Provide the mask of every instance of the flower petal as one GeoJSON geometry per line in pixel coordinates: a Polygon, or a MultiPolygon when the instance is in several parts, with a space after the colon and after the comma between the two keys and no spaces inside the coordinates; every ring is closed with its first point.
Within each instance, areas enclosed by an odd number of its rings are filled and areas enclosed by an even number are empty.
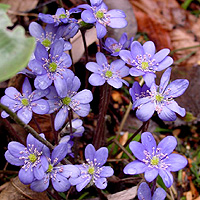
{"type": "Polygon", "coordinates": [[[5,155],[4,155],[7,161],[8,162],[13,165],[17,166],[21,166],[24,165],[24,160],[19,159],[19,158],[12,155],[8,149],[5,153],[5,155]]]}
{"type": "Polygon", "coordinates": [[[45,47],[39,42],[37,42],[37,43],[34,54],[36,59],[41,62],[43,63],[44,61],[44,59],[48,59],[48,53],[46,49],[46,47],[45,47]]]}
{"type": "Polygon", "coordinates": [[[99,39],[103,38],[106,34],[107,32],[106,27],[98,22],[96,22],[96,28],[97,38],[99,39]]]}
{"type": "Polygon", "coordinates": [[[155,68],[156,71],[161,71],[167,68],[168,67],[173,64],[173,59],[171,57],[167,56],[167,57],[163,59],[165,60],[163,60],[159,63],[158,67],[155,68]]]}
{"type": "Polygon", "coordinates": [[[159,93],[163,93],[163,92],[167,86],[170,80],[171,70],[170,66],[167,70],[166,68],[166,70],[163,74],[160,81],[159,92],[159,93]]]}
{"type": "Polygon", "coordinates": [[[23,184],[27,185],[32,183],[34,179],[34,175],[31,167],[25,169],[21,168],[18,175],[20,180],[23,184]]]}
{"type": "Polygon", "coordinates": [[[172,102],[171,100],[169,104],[166,104],[166,107],[174,112],[175,112],[181,116],[184,117],[186,113],[185,108],[180,107],[173,99],[172,102]]]}
{"type": "Polygon", "coordinates": [[[161,113],[158,113],[159,118],[160,118],[165,121],[175,121],[177,117],[175,113],[176,112],[174,112],[167,107],[165,106],[163,106],[160,112],[161,113]]]}
{"type": "Polygon", "coordinates": [[[122,83],[121,79],[117,78],[113,79],[111,78],[107,80],[107,83],[117,89],[121,88],[123,84],[122,83]]]}
{"type": "Polygon", "coordinates": [[[117,17],[111,17],[109,22],[108,26],[112,28],[122,28],[126,27],[128,23],[126,19],[125,18],[117,17]]]}
{"type": "Polygon", "coordinates": [[[166,95],[166,97],[170,98],[174,98],[179,96],[183,94],[187,88],[189,84],[189,81],[186,79],[178,79],[170,83],[167,87],[165,91],[166,95]]]}
{"type": "Polygon", "coordinates": [[[155,59],[155,62],[159,63],[160,62],[163,60],[164,60],[164,59],[170,52],[170,50],[165,48],[166,49],[163,49],[159,51],[154,55],[153,59],[155,59]]]}
{"type": "Polygon", "coordinates": [[[131,150],[135,157],[141,161],[144,159],[145,159],[144,151],[146,150],[144,146],[142,146],[144,145],[140,143],[135,141],[132,141],[129,145],[130,150],[131,150]]]}
{"type": "Polygon", "coordinates": [[[38,192],[42,192],[46,190],[48,188],[49,184],[49,177],[47,174],[45,178],[41,180],[37,180],[31,183],[30,187],[33,191],[38,192]]]}
{"type": "Polygon", "coordinates": [[[96,187],[100,189],[105,189],[107,186],[107,179],[105,178],[98,178],[95,182],[96,187]]]}
{"type": "Polygon", "coordinates": [[[32,117],[32,111],[25,107],[26,108],[23,108],[19,110],[18,109],[17,115],[23,122],[27,124],[31,121],[32,117]]]}
{"type": "Polygon", "coordinates": [[[103,166],[103,170],[101,171],[99,175],[101,176],[99,177],[109,177],[113,175],[114,174],[114,170],[109,166],[103,166]]]}
{"type": "Polygon", "coordinates": [[[94,74],[90,74],[92,75],[88,78],[90,79],[88,80],[91,85],[96,86],[100,86],[104,84],[105,82],[105,78],[104,80],[100,74],[92,73],[94,74]]]}
{"type": "Polygon", "coordinates": [[[161,177],[164,183],[167,188],[171,187],[171,186],[173,183],[173,178],[172,174],[168,171],[167,170],[159,169],[159,174],[161,177]]]}
{"type": "Polygon", "coordinates": [[[155,45],[152,41],[148,41],[143,44],[144,53],[146,54],[150,54],[152,58],[154,56],[156,48],[155,49],[155,45]]]}
{"type": "Polygon", "coordinates": [[[50,108],[48,103],[47,100],[41,99],[39,100],[35,100],[37,101],[32,102],[32,111],[38,114],[47,114],[50,108]]]}
{"type": "Polygon", "coordinates": [[[112,19],[113,17],[116,18],[125,18],[126,17],[126,13],[125,15],[124,11],[117,9],[114,9],[110,10],[107,12],[108,16],[109,14],[112,19]]]}
{"type": "Polygon", "coordinates": [[[150,154],[151,156],[153,152],[156,148],[157,147],[156,142],[153,136],[150,132],[146,132],[142,133],[141,137],[141,141],[143,145],[150,154]]]}
{"type": "Polygon", "coordinates": [[[95,160],[96,158],[96,161],[99,165],[100,163],[100,166],[104,165],[106,163],[108,156],[108,149],[106,147],[102,147],[96,151],[94,157],[95,160]]]}
{"type": "Polygon", "coordinates": [[[151,200],[151,191],[147,183],[146,182],[142,182],[139,186],[137,193],[138,197],[139,200],[151,200]]]}
{"type": "Polygon", "coordinates": [[[155,74],[151,72],[148,72],[144,74],[143,77],[145,82],[148,87],[151,87],[152,83],[154,83],[155,82],[156,74],[155,74]]]}
{"type": "Polygon", "coordinates": [[[40,90],[38,89],[34,90],[32,94],[33,96],[32,101],[38,100],[42,98],[43,97],[47,96],[49,94],[50,90],[49,88],[48,88],[44,90],[40,90]]]}
{"type": "Polygon", "coordinates": [[[61,175],[67,178],[76,178],[80,175],[80,171],[79,168],[74,165],[68,164],[70,165],[64,165],[62,166],[63,170],[60,174],[63,174],[61,175]]]}
{"type": "Polygon", "coordinates": [[[173,152],[177,144],[177,141],[175,137],[172,136],[168,136],[166,137],[160,141],[160,142],[157,147],[158,148],[160,148],[162,153],[165,154],[169,155],[170,154],[173,152]]]}
{"type": "Polygon", "coordinates": [[[27,77],[25,77],[22,87],[22,92],[25,96],[26,98],[31,94],[32,90],[30,83],[27,77]]]}
{"type": "MultiPolygon", "coordinates": [[[[33,145],[35,149],[38,149],[36,150],[40,152],[41,150],[42,152],[42,150],[44,146],[44,144],[38,140],[33,136],[29,133],[27,137],[26,142],[27,146],[32,146],[33,145]]],[[[45,138],[44,134],[39,134],[41,137],[45,139],[45,138]]]]}
{"type": "Polygon", "coordinates": [[[145,72],[141,70],[134,67],[130,68],[129,72],[131,76],[136,76],[134,77],[145,75],[145,72]]]}
{"type": "Polygon", "coordinates": [[[158,169],[154,168],[150,168],[150,166],[145,172],[144,176],[145,178],[148,182],[152,182],[158,175],[158,169]]]}
{"type": "Polygon", "coordinates": [[[87,159],[91,161],[95,160],[94,159],[95,153],[96,151],[93,145],[92,144],[88,144],[85,149],[85,157],[86,161],[87,159]]]}
{"type": "Polygon", "coordinates": [[[174,154],[171,154],[167,157],[169,158],[164,161],[166,162],[164,163],[169,164],[169,168],[168,169],[173,172],[178,171],[186,166],[188,162],[186,158],[183,156],[178,154],[172,153],[174,154]]]}
{"type": "Polygon", "coordinates": [[[32,36],[40,40],[41,42],[42,36],[43,35],[45,35],[45,31],[43,29],[41,25],[35,22],[31,22],[29,26],[29,31],[32,36]]]}
{"type": "Polygon", "coordinates": [[[55,190],[59,192],[63,192],[67,191],[70,187],[71,185],[67,178],[61,175],[59,174],[61,173],[57,173],[56,176],[56,178],[54,179],[50,179],[52,180],[52,184],[55,190]]]}
{"type": "Polygon", "coordinates": [[[136,175],[134,174],[139,174],[145,172],[145,171],[147,167],[144,163],[137,160],[133,160],[135,161],[131,162],[127,165],[125,167],[123,171],[125,174],[136,175]]]}
{"type": "Polygon", "coordinates": [[[21,94],[16,88],[12,87],[8,87],[7,89],[6,87],[5,93],[7,96],[16,101],[16,97],[19,96],[21,96],[21,94]]]}
{"type": "Polygon", "coordinates": [[[54,163],[54,165],[57,165],[60,161],[64,159],[68,152],[68,150],[67,152],[68,147],[67,143],[60,143],[60,144],[56,146],[52,153],[51,158],[52,163],[54,163]]]}
{"type": "Polygon", "coordinates": [[[135,59],[136,59],[137,56],[142,55],[144,54],[144,50],[142,46],[138,41],[134,41],[133,43],[132,41],[131,48],[131,54],[134,60],[135,59]]]}
{"type": "Polygon", "coordinates": [[[67,88],[67,84],[66,80],[59,76],[56,76],[56,79],[54,81],[54,85],[58,94],[61,98],[63,98],[67,96],[68,89],[67,88]]]}
{"type": "Polygon", "coordinates": [[[64,124],[68,116],[68,110],[66,106],[64,106],[64,107],[60,109],[58,113],[56,115],[54,122],[54,126],[56,131],[58,131],[64,124]]]}
{"type": "Polygon", "coordinates": [[[152,200],[165,200],[166,196],[167,195],[165,190],[162,188],[157,188],[153,195],[152,200]]]}
{"type": "Polygon", "coordinates": [[[155,107],[154,103],[150,102],[144,104],[140,104],[142,105],[137,109],[136,114],[137,118],[142,121],[146,121],[150,119],[154,113],[155,109],[155,107]]]}
{"type": "Polygon", "coordinates": [[[73,107],[71,107],[76,114],[82,117],[85,117],[89,114],[90,110],[90,104],[80,104],[79,108],[81,108],[76,110],[75,108],[75,111],[73,107]]]}
{"type": "Polygon", "coordinates": [[[48,76],[48,74],[44,74],[44,75],[37,76],[34,81],[34,84],[35,88],[43,90],[48,88],[52,83],[52,78],[51,80],[48,76]]]}
{"type": "Polygon", "coordinates": [[[133,59],[130,51],[126,50],[121,50],[119,53],[120,58],[126,63],[132,65],[132,61],[133,59]]]}
{"type": "Polygon", "coordinates": [[[44,67],[43,66],[44,62],[43,64],[42,62],[35,59],[31,60],[30,59],[28,66],[32,71],[34,73],[38,75],[46,74],[46,71],[44,67]]]}
{"type": "Polygon", "coordinates": [[[18,142],[14,141],[13,141],[9,143],[8,146],[9,153],[13,156],[17,158],[21,157],[22,155],[23,154],[19,152],[24,152],[25,150],[25,146],[18,142]]]}
{"type": "Polygon", "coordinates": [[[90,10],[85,10],[81,13],[81,17],[84,22],[88,23],[92,23],[96,22],[96,18],[94,16],[93,12],[90,10]]]}
{"type": "Polygon", "coordinates": [[[103,69],[102,66],[97,64],[98,63],[92,62],[88,62],[86,65],[86,67],[89,71],[97,73],[99,72],[99,68],[101,71],[103,69]]]}
{"type": "Polygon", "coordinates": [[[97,52],[96,55],[96,60],[98,65],[101,66],[107,64],[107,60],[106,56],[102,53],[101,52],[97,52]]]}
{"type": "Polygon", "coordinates": [[[64,44],[64,40],[58,40],[54,41],[54,42],[51,46],[50,53],[52,57],[53,59],[53,57],[57,59],[63,54],[64,44]]]}
{"type": "Polygon", "coordinates": [[[93,96],[91,91],[86,89],[83,90],[79,92],[74,96],[70,99],[74,100],[73,99],[78,101],[82,104],[86,104],[91,102],[93,100],[93,96]]]}
{"type": "Polygon", "coordinates": [[[87,178],[89,177],[85,178],[82,178],[82,182],[76,185],[76,188],[78,192],[79,192],[90,183],[91,179],[91,177],[87,178]]]}

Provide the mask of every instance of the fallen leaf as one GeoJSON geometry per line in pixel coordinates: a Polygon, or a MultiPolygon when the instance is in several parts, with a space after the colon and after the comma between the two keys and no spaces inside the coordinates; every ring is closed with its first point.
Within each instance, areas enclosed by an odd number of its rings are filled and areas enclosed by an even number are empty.
{"type": "Polygon", "coordinates": [[[107,199],[110,200],[114,200],[118,199],[123,200],[130,200],[136,197],[137,193],[137,186],[135,186],[129,189],[118,192],[114,194],[111,194],[107,195],[107,199]]]}
{"type": "Polygon", "coordinates": [[[21,183],[18,177],[16,177],[12,179],[11,180],[9,183],[0,194],[0,199],[3,200],[49,200],[48,196],[47,196],[46,192],[40,192],[42,193],[35,192],[30,189],[28,185],[25,185],[21,183]]]}

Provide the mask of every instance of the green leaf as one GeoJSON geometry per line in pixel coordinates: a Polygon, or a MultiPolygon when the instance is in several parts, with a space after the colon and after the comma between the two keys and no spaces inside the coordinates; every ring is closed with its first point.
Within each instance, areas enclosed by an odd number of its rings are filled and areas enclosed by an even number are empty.
{"type": "Polygon", "coordinates": [[[35,46],[35,39],[32,37],[26,38],[24,28],[20,26],[18,26],[11,31],[6,28],[7,26],[11,26],[12,24],[6,13],[6,10],[10,7],[5,5],[1,4],[0,5],[0,57],[0,82],[8,79],[12,77],[17,73],[27,66],[28,63],[31,55],[34,50],[35,46]]]}

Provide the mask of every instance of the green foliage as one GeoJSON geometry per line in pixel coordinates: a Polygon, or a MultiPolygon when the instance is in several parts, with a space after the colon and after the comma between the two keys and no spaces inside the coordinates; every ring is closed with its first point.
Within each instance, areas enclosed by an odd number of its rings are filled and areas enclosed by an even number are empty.
{"type": "Polygon", "coordinates": [[[192,162],[192,165],[191,170],[195,177],[194,183],[199,187],[200,187],[200,153],[199,151],[194,162],[192,162]]]}
{"type": "Polygon", "coordinates": [[[31,37],[27,38],[25,36],[25,32],[23,28],[24,27],[18,26],[12,30],[13,31],[7,29],[8,26],[12,26],[12,24],[6,13],[7,9],[8,11],[9,6],[5,4],[0,4],[0,39],[1,37],[0,44],[0,61],[1,59],[0,66],[0,82],[6,80],[10,78],[27,66],[28,63],[31,55],[34,50],[35,46],[35,39],[31,37]]]}

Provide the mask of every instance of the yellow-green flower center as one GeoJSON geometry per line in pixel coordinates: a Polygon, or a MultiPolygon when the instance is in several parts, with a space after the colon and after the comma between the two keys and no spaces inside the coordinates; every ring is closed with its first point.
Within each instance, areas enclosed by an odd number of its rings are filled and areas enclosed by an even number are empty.
{"type": "Polygon", "coordinates": [[[68,17],[64,14],[60,14],[59,17],[60,18],[64,19],[64,18],[68,17]]]}
{"type": "Polygon", "coordinates": [[[50,72],[55,72],[57,68],[57,64],[54,62],[53,62],[49,64],[49,68],[50,72]]]}
{"type": "Polygon", "coordinates": [[[66,97],[62,99],[63,104],[68,105],[69,105],[70,101],[71,103],[71,98],[67,97],[66,97]]]}
{"type": "Polygon", "coordinates": [[[50,163],[47,170],[47,174],[48,173],[52,172],[53,168],[53,167],[50,163]]]}
{"type": "Polygon", "coordinates": [[[158,93],[155,98],[156,98],[157,101],[160,102],[165,98],[160,94],[158,93]]]}
{"type": "Polygon", "coordinates": [[[45,47],[49,47],[51,45],[51,41],[47,39],[44,39],[42,42],[42,43],[45,47]]]}
{"type": "Polygon", "coordinates": [[[104,17],[104,13],[103,12],[99,10],[99,11],[96,12],[96,17],[100,19],[104,17]]]}
{"type": "Polygon", "coordinates": [[[153,165],[158,165],[159,161],[159,158],[157,156],[153,156],[153,157],[150,162],[152,166],[153,165]]]}
{"type": "Polygon", "coordinates": [[[105,76],[109,78],[112,77],[112,73],[113,75],[112,71],[108,71],[110,70],[106,71],[105,76]]]}
{"type": "Polygon", "coordinates": [[[21,101],[22,105],[27,106],[29,105],[29,102],[27,98],[23,98],[21,101]]]}
{"type": "Polygon", "coordinates": [[[93,173],[94,175],[95,171],[94,167],[89,167],[88,169],[88,173],[92,175],[93,173]]]}
{"type": "Polygon", "coordinates": [[[149,65],[148,62],[142,62],[142,69],[144,69],[144,70],[148,68],[149,65]]]}
{"type": "Polygon", "coordinates": [[[120,50],[121,49],[117,48],[116,47],[115,52],[119,52],[120,50]]]}
{"type": "Polygon", "coordinates": [[[37,159],[36,155],[32,154],[31,153],[28,157],[30,161],[30,162],[34,163],[37,159]]]}

